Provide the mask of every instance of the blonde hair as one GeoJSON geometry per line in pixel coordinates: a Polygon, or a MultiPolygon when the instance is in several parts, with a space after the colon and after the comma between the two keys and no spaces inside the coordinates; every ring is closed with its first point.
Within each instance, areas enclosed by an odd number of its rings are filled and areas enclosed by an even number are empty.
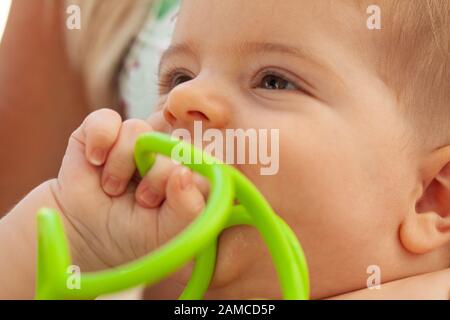
{"type": "Polygon", "coordinates": [[[397,98],[409,119],[413,121],[416,134],[420,141],[431,147],[441,144],[450,143],[450,0],[375,0],[368,2],[380,5],[382,16],[382,31],[380,51],[383,55],[379,62],[380,73],[385,82],[397,92],[397,98]]]}
{"type": "Polygon", "coordinates": [[[117,108],[119,103],[118,91],[118,75],[121,68],[123,59],[135,37],[150,14],[153,2],[152,0],[66,0],[66,6],[75,5],[79,6],[81,11],[81,30],[66,30],[67,53],[73,67],[79,71],[85,86],[89,104],[94,109],[102,107],[110,107],[117,108]]]}

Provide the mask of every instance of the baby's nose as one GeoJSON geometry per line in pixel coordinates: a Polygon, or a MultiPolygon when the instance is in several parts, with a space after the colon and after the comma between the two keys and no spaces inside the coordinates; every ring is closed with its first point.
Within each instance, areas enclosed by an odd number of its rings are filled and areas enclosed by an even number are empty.
{"type": "Polygon", "coordinates": [[[230,116],[230,110],[221,99],[218,98],[219,92],[215,93],[216,89],[200,83],[195,80],[184,83],[174,88],[170,93],[165,104],[163,112],[166,119],[173,127],[190,127],[194,121],[202,121],[204,128],[224,128],[229,124],[230,116]]]}

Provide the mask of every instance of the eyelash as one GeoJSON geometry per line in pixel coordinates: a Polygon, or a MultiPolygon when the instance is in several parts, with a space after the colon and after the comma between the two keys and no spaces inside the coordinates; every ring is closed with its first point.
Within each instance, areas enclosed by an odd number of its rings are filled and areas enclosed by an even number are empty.
{"type": "MultiPolygon", "coordinates": [[[[180,68],[174,68],[169,70],[161,73],[158,83],[159,89],[160,94],[167,94],[178,85],[185,82],[187,82],[195,78],[195,76],[191,76],[187,70],[180,68]],[[190,79],[181,82],[181,83],[176,83],[176,80],[180,80],[182,77],[186,77],[190,79]]],[[[257,76],[252,88],[256,89],[257,88],[261,89],[259,86],[265,77],[269,76],[273,76],[287,82],[287,83],[292,84],[294,88],[292,89],[281,90],[285,91],[287,90],[291,91],[296,90],[300,91],[305,92],[302,87],[288,77],[280,73],[280,72],[269,69],[265,70],[256,72],[257,76]]],[[[264,90],[270,90],[269,88],[264,90]]]]}
{"type": "MultiPolygon", "coordinates": [[[[303,90],[300,85],[297,84],[296,81],[292,80],[287,76],[278,71],[273,70],[269,68],[266,68],[261,71],[261,70],[256,73],[256,80],[253,82],[256,84],[252,85],[252,88],[260,88],[257,86],[261,85],[261,84],[265,77],[272,76],[273,76],[289,83],[293,85],[294,89],[286,89],[283,91],[289,91],[298,90],[303,91],[303,90]]],[[[268,90],[270,89],[266,89],[264,90],[268,90]]]]}
{"type": "Polygon", "coordinates": [[[174,68],[167,71],[161,73],[159,77],[158,83],[159,89],[160,94],[164,94],[168,93],[179,84],[175,85],[174,82],[177,78],[178,77],[182,76],[187,77],[192,77],[189,81],[194,78],[194,76],[190,76],[188,71],[180,68],[174,68]]]}

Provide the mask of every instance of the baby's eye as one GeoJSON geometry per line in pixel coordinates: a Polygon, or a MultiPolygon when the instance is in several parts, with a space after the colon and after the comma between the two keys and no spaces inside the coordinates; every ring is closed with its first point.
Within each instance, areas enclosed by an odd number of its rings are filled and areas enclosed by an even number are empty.
{"type": "Polygon", "coordinates": [[[263,76],[258,87],[263,89],[270,90],[296,90],[297,86],[290,81],[280,76],[273,74],[268,74],[264,76],[263,76]]]}
{"type": "Polygon", "coordinates": [[[181,72],[176,70],[173,72],[165,73],[161,74],[159,81],[160,94],[161,93],[167,93],[177,86],[181,84],[192,80],[194,78],[193,77],[183,72],[181,72]]]}
{"type": "Polygon", "coordinates": [[[173,88],[185,82],[192,80],[192,77],[189,76],[185,74],[178,74],[173,77],[171,83],[172,88],[173,88]]]}

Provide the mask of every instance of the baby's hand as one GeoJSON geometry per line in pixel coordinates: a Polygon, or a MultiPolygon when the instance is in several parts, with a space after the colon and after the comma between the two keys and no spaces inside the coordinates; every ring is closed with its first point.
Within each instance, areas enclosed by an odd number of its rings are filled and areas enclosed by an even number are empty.
{"type": "Polygon", "coordinates": [[[137,184],[135,174],[136,170],[133,154],[136,140],[139,135],[153,130],[149,124],[140,120],[128,120],[123,122],[118,114],[112,110],[102,109],[89,115],[82,124],[72,135],[57,179],[51,181],[53,192],[64,220],[75,264],[79,265],[83,271],[97,270],[118,265],[137,258],[155,249],[186,227],[203,210],[208,185],[205,180],[194,174],[188,169],[160,156],[146,176],[137,184]]]}

